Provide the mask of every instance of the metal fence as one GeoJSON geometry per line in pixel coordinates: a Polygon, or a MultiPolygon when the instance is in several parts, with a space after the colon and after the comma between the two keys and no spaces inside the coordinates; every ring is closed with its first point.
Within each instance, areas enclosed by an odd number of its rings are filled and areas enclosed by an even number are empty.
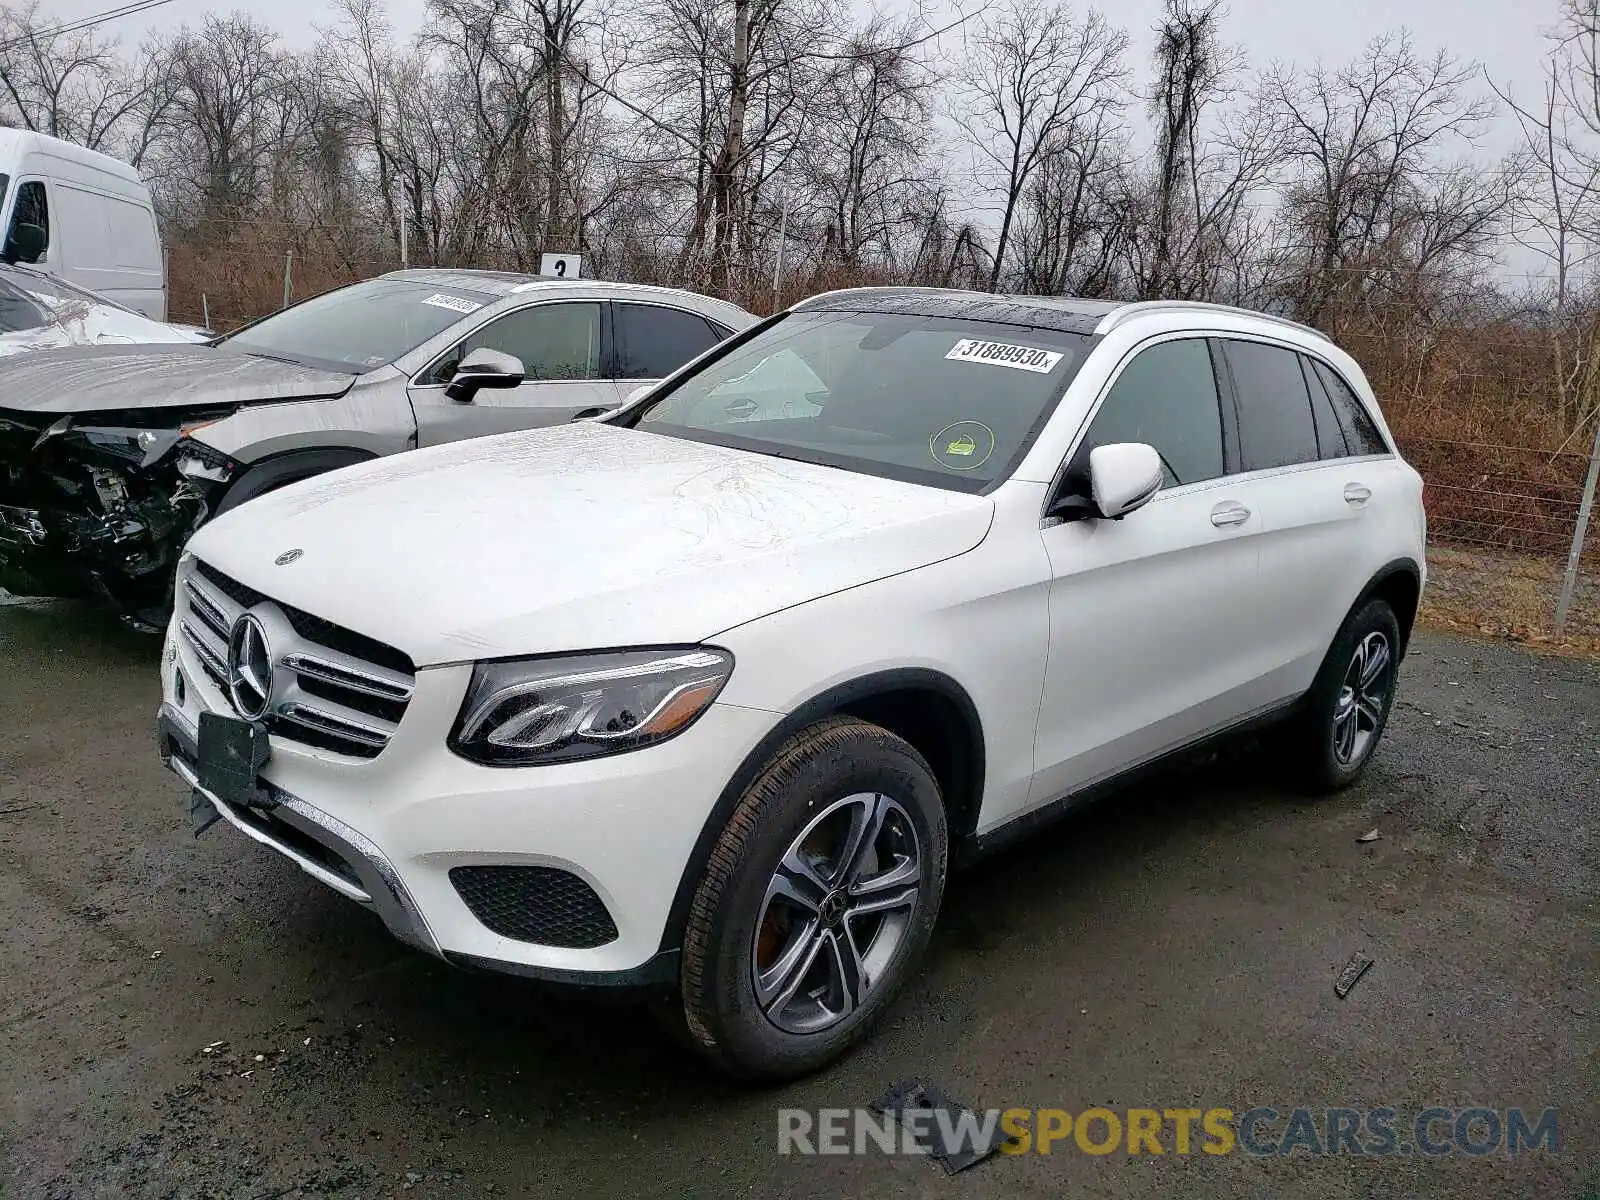
{"type": "Polygon", "coordinates": [[[1479,570],[1513,572],[1522,580],[1545,580],[1546,624],[1559,636],[1569,624],[1600,626],[1600,539],[1590,521],[1600,440],[1592,447],[1555,449],[1422,437],[1400,437],[1401,450],[1424,477],[1430,544],[1478,555],[1479,570]]]}

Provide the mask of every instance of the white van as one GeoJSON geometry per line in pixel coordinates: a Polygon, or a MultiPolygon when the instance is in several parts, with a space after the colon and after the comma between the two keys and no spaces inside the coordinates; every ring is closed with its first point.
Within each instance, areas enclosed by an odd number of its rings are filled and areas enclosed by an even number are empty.
{"type": "Polygon", "coordinates": [[[163,322],[167,308],[165,262],[150,193],[135,168],[114,158],[56,138],[23,130],[0,129],[0,229],[5,230],[0,256],[5,262],[29,264],[163,322]]]}

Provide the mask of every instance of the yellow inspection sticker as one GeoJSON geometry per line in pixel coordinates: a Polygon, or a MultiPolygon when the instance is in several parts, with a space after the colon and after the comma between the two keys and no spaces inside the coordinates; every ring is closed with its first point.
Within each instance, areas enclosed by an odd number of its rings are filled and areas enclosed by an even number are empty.
{"type": "Polygon", "coordinates": [[[944,357],[951,360],[1014,368],[1037,373],[1049,373],[1063,357],[1062,353],[1027,346],[972,339],[960,339],[944,357]]]}
{"type": "Polygon", "coordinates": [[[931,437],[929,445],[930,454],[937,464],[952,470],[968,471],[980,468],[989,460],[995,450],[995,435],[989,427],[975,420],[962,420],[950,424],[931,437]]]}

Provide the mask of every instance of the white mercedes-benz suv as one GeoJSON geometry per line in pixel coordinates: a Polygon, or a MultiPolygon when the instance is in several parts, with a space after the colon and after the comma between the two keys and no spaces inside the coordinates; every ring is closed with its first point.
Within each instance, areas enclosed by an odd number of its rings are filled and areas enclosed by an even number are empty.
{"type": "Polygon", "coordinates": [[[259,498],[203,527],[185,551],[164,655],[160,750],[189,787],[196,830],[220,819],[378,914],[397,937],[454,963],[570,983],[653,987],[688,1040],[725,1071],[780,1078],[818,1068],[855,1044],[912,973],[935,925],[949,865],[1104,792],[1112,782],[1210,739],[1275,720],[1302,783],[1327,791],[1353,781],[1382,736],[1424,580],[1425,520],[1419,475],[1401,459],[1358,364],[1314,330],[1253,312],[1187,303],[1117,303],[870,288],[820,295],[731,338],[606,418],[429,449],[345,469],[259,498]]]}

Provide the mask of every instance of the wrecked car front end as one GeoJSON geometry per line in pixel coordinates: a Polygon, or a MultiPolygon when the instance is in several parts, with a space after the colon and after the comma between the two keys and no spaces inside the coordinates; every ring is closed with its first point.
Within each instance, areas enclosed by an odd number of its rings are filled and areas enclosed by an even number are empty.
{"type": "Polygon", "coordinates": [[[166,623],[173,569],[188,537],[212,512],[222,491],[242,470],[237,462],[192,435],[257,404],[291,409],[296,401],[341,396],[351,388],[354,376],[194,344],[71,347],[0,358],[0,588],[19,594],[94,598],[108,603],[134,626],[158,628],[166,623]]]}
{"type": "Polygon", "coordinates": [[[188,537],[209,515],[212,500],[240,469],[231,458],[188,436],[196,429],[229,415],[229,410],[138,409],[65,415],[7,409],[0,397],[0,588],[21,595],[66,597],[91,596],[111,604],[126,622],[142,628],[159,628],[170,605],[172,568],[188,537]]]}

